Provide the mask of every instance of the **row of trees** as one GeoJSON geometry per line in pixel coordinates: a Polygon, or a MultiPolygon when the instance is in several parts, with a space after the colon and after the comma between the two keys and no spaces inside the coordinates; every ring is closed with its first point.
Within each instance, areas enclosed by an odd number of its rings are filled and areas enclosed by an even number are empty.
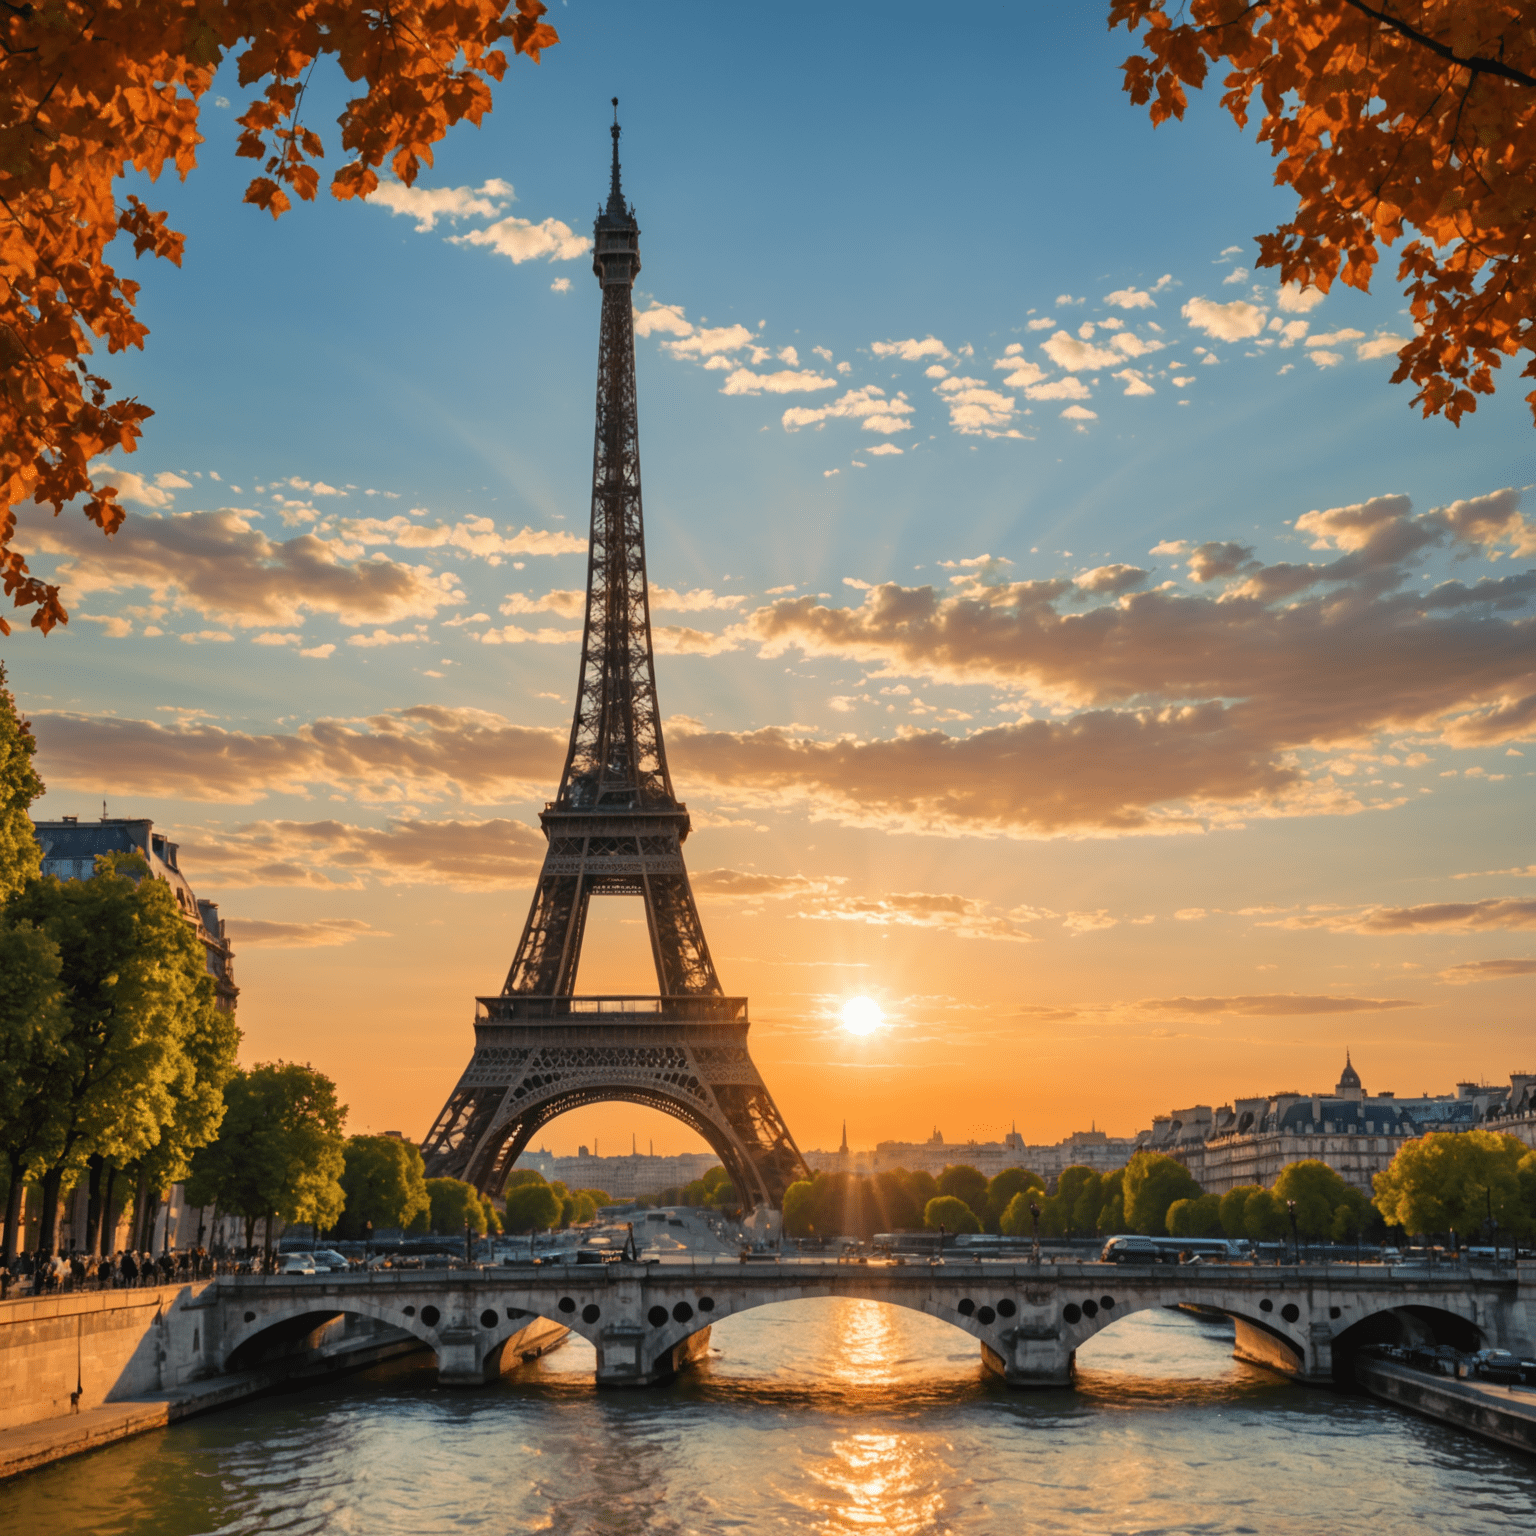
{"type": "Polygon", "coordinates": [[[219,1009],[203,946],[171,894],[136,853],[101,858],[95,879],[67,881],[40,877],[41,853],[30,823],[30,805],[45,789],[31,762],[37,748],[28,723],[19,716],[0,665],[0,1164],[7,1190],[2,1256],[7,1265],[15,1255],[23,1189],[32,1184],[41,1194],[39,1249],[56,1250],[61,1197],[87,1181],[90,1205],[84,1247],[96,1253],[131,1196],[136,1217],[133,1246],[145,1247],[158,1191],[187,1174],[192,1156],[217,1133],[241,1035],[231,1014],[219,1009]]]}
{"type": "Polygon", "coordinates": [[[1518,1239],[1536,1235],[1536,1153],[1509,1134],[1475,1130],[1429,1134],[1404,1145],[1368,1197],[1320,1159],[1288,1164],[1272,1188],[1244,1184],[1221,1195],[1206,1193],[1183,1165],[1164,1154],[1142,1150],[1121,1169],[1102,1174],[1084,1166],[1068,1167],[1047,1196],[1045,1179],[1026,1169],[1007,1170],[990,1180],[969,1165],[952,1165],[938,1175],[896,1169],[870,1177],[824,1173],[790,1186],[783,1208],[788,1235],[839,1234],[868,1240],[875,1232],[922,1228],[1056,1238],[1107,1236],[1116,1233],[1279,1241],[1295,1235],[1305,1241],[1376,1242],[1393,1226],[1412,1235],[1472,1234],[1493,1221],[1501,1234],[1518,1239]]]}

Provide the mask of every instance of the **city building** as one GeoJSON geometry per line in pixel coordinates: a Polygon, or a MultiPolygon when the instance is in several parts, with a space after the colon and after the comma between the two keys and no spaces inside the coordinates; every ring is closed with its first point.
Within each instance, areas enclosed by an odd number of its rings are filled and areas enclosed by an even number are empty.
{"type": "Polygon", "coordinates": [[[1155,1116],[1151,1130],[1138,1139],[1137,1146],[1164,1153],[1183,1163],[1206,1191],[1220,1194],[1240,1185],[1272,1185],[1285,1165],[1310,1158],[1323,1161],[1356,1187],[1370,1194],[1375,1176],[1387,1168],[1403,1143],[1432,1131],[1456,1131],[1480,1127],[1510,1132],[1529,1144],[1536,1144],[1536,1074],[1513,1073],[1507,1086],[1463,1081],[1450,1094],[1403,1097],[1390,1090],[1369,1094],[1347,1052],[1343,1072],[1331,1093],[1285,1092],[1236,1100],[1216,1108],[1198,1104],[1155,1116]]]}
{"type": "Polygon", "coordinates": [[[1054,1144],[1028,1144],[1014,1128],[1001,1141],[949,1143],[937,1128],[925,1142],[882,1141],[871,1151],[849,1151],[845,1126],[842,1146],[835,1152],[812,1150],[803,1154],[813,1172],[844,1172],[865,1176],[898,1168],[937,1175],[950,1165],[963,1164],[974,1167],[990,1178],[1009,1168],[1028,1168],[1050,1181],[1069,1166],[1087,1166],[1103,1173],[1124,1165],[1139,1143],[1135,1137],[1112,1137],[1096,1129],[1075,1133],[1054,1144]]]}
{"type": "Polygon", "coordinates": [[[517,1168],[532,1168],[549,1181],[562,1181],[568,1189],[600,1189],[617,1200],[651,1197],[667,1189],[682,1187],[702,1177],[705,1172],[721,1163],[713,1152],[690,1153],[662,1156],[633,1152],[629,1155],[599,1156],[582,1144],[575,1156],[558,1157],[544,1149],[526,1150],[518,1156],[517,1168]]]}
{"type": "Polygon", "coordinates": [[[208,973],[214,978],[219,1008],[234,1012],[238,992],[233,973],[233,952],[216,903],[198,899],[178,866],[178,845],[154,830],[150,818],[103,818],[82,823],[75,815],[34,823],[34,832],[43,853],[41,873],[64,880],[92,878],[97,857],[104,854],[137,851],[146,859],[152,875],[168,884],[184,918],[193,926],[206,951],[208,973]]]}

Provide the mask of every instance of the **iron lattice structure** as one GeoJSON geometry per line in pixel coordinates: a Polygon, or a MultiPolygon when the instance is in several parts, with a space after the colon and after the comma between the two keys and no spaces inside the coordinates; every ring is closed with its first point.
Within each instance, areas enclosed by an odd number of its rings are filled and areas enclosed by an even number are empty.
{"type": "Polygon", "coordinates": [[[614,120],[610,195],[594,226],[594,269],[602,291],[586,612],[579,680],[567,757],[555,799],[540,814],[549,848],[502,994],[479,1000],[475,1054],[430,1132],[424,1150],[429,1175],[460,1177],[499,1195],[518,1156],[545,1122],[583,1104],[624,1099],[662,1110],[690,1125],[715,1149],[746,1207],[779,1207],[788,1184],[808,1171],[749,1053],[746,999],[724,997],[691,890],[681,847],[692,826],[686,807],[674,794],[665,752],[654,674],[644,542],[631,290],[640,268],[638,224],[621,191],[618,120],[614,120]],[[608,893],[643,898],[659,993],[648,997],[579,997],[575,990],[590,899],[608,893]]]}

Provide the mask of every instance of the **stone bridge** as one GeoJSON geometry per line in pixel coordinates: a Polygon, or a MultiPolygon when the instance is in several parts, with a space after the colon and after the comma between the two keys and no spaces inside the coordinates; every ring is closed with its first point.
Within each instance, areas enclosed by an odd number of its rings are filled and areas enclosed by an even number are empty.
{"type": "Polygon", "coordinates": [[[350,1276],[232,1277],[213,1282],[185,1305],[203,1316],[203,1367],[213,1372],[241,1369],[319,1338],[325,1330],[356,1326],[413,1336],[435,1352],[442,1383],[483,1384],[552,1337],[548,1323],[569,1328],[595,1345],[599,1385],[642,1386],[669,1378],[707,1347],[710,1325],[751,1308],[815,1297],[846,1297],[905,1307],[937,1317],[974,1336],[986,1366],[1016,1388],[1069,1385],[1077,1347],[1120,1318],[1147,1308],[1189,1307],[1230,1316],[1236,1328],[1236,1355],[1318,1385],[1346,1378],[1353,1351],[1366,1342],[1435,1342],[1536,1353],[1536,1262],[1477,1269],[1331,1265],[1146,1267],[1095,1263],[1040,1265],[1004,1262],[860,1263],[755,1260],[744,1263],[508,1266],[471,1271],[386,1271],[350,1276]]]}

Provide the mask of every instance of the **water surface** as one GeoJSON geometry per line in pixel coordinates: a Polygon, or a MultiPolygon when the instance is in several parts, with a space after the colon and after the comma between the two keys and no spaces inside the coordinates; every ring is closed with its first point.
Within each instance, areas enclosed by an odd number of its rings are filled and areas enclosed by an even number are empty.
{"type": "Polygon", "coordinates": [[[3,1529],[56,1536],[468,1536],[534,1531],[571,1536],[683,1536],[687,1533],[765,1533],[1143,1536],[1159,1533],[1256,1533],[1260,1536],[1392,1536],[1423,1531],[1445,1536],[1536,1531],[1536,1463],[1373,1401],[1299,1387],[1231,1359],[1231,1327],[1172,1312],[1142,1312],[1116,1322],[1080,1351],[1075,1391],[1012,1393],[980,1369],[975,1341],[945,1323],[877,1303],[827,1299],[764,1308],[717,1324],[708,1363],[668,1388],[636,1393],[595,1392],[592,1349],[580,1340],[478,1392],[437,1389],[427,1355],[395,1362],[345,1380],[248,1403],[44,1469],[0,1488],[3,1529]]]}

